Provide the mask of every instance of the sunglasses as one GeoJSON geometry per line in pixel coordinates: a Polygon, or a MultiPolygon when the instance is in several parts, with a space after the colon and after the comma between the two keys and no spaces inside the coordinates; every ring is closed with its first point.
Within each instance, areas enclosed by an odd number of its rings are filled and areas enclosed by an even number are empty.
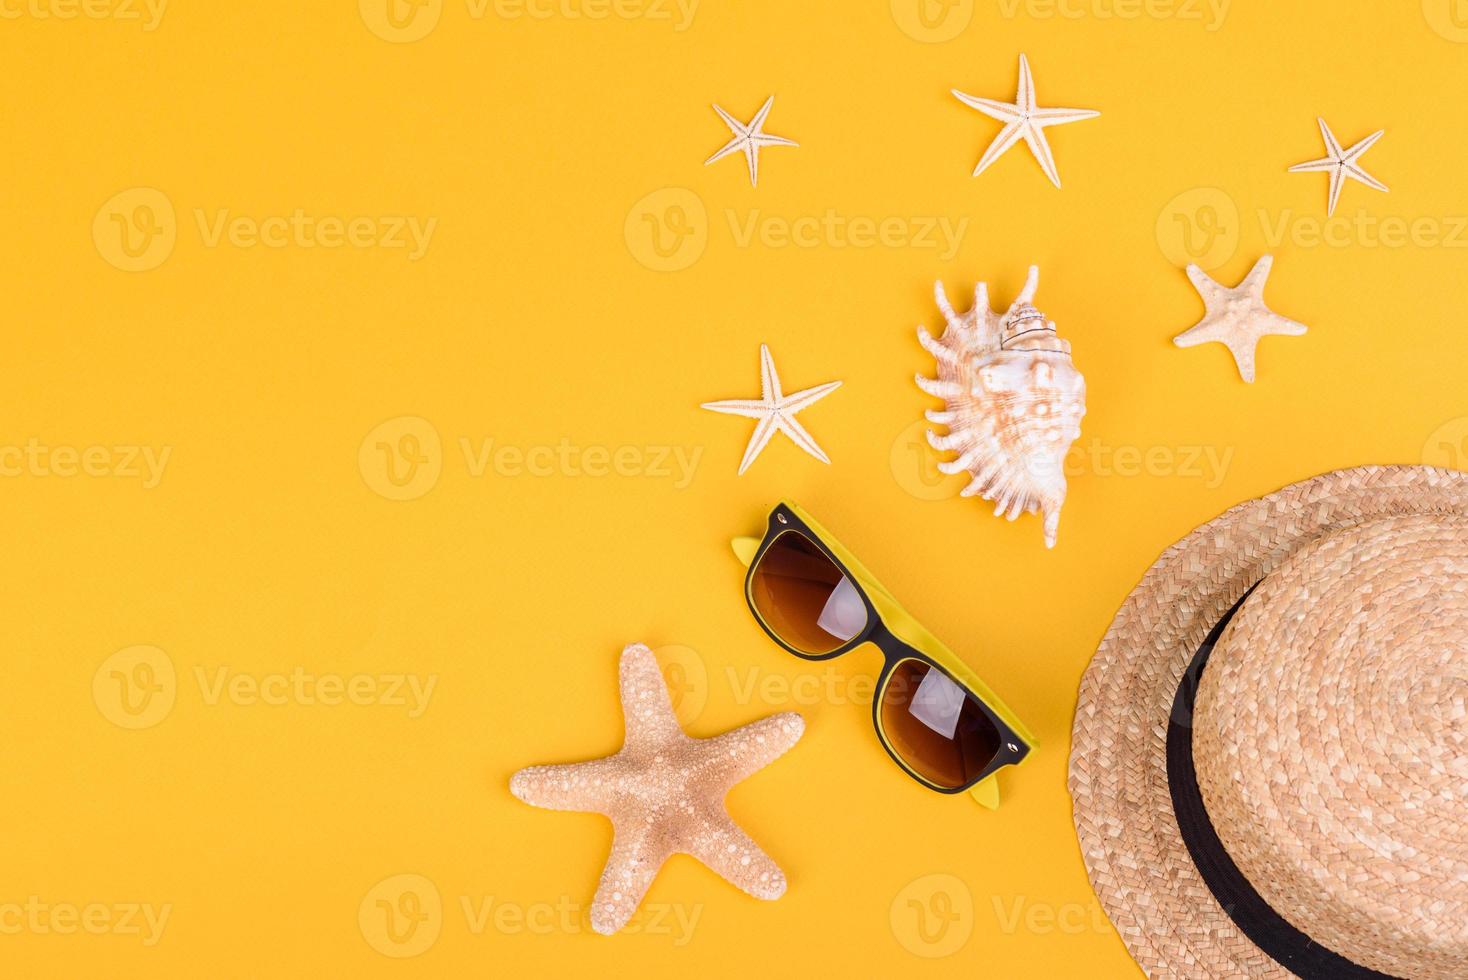
{"type": "Polygon", "coordinates": [[[942,793],[970,792],[976,800],[992,810],[999,804],[997,770],[1022,762],[1037,743],[1033,735],[971,669],[902,608],[892,595],[838,542],[795,504],[783,500],[770,514],[763,538],[736,538],[731,544],[748,569],[744,593],[754,616],[766,633],[785,650],[806,660],[829,660],[871,641],[886,657],[873,700],[873,718],[880,743],[897,763],[921,784],[942,793]]]}

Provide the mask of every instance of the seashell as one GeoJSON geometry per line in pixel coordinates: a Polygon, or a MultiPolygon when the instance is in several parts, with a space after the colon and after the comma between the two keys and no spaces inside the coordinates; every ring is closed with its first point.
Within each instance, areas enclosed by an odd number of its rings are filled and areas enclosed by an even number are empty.
{"type": "Polygon", "coordinates": [[[917,375],[917,385],[925,392],[946,402],[944,411],[926,411],[927,421],[947,427],[946,435],[929,430],[928,441],[936,450],[957,452],[957,458],[937,464],[947,475],[966,471],[973,477],[959,495],[978,496],[996,503],[995,514],[1013,520],[1023,513],[1043,513],[1046,547],[1055,545],[1060,512],[1068,489],[1063,464],[1085,413],[1085,381],[1072,362],[1070,343],[1058,337],[1055,325],[1031,305],[1038,285],[1038,267],[1031,267],[1023,291],[1002,316],[990,310],[987,284],[977,284],[974,309],[960,317],[948,301],[941,281],[935,285],[935,298],[947,324],[942,336],[936,339],[919,325],[918,340],[937,359],[937,380],[917,375]]]}

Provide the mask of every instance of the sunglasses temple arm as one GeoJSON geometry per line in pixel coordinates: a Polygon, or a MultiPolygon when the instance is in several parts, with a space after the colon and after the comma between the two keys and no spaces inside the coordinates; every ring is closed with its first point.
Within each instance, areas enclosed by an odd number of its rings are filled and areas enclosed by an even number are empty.
{"type": "Polygon", "coordinates": [[[731,540],[731,547],[743,566],[749,567],[758,551],[762,539],[751,537],[738,537],[731,540]]]}
{"type": "Polygon", "coordinates": [[[998,782],[998,772],[991,774],[972,787],[968,792],[975,801],[989,810],[996,810],[1000,802],[1000,796],[998,782]]]}

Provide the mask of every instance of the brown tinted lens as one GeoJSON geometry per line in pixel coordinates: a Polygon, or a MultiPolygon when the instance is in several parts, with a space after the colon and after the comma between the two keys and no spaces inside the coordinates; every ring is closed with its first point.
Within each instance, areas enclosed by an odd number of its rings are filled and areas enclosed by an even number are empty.
{"type": "Polygon", "coordinates": [[[882,692],[881,713],[883,731],[891,748],[910,768],[935,785],[953,790],[975,780],[998,754],[1001,734],[975,698],[942,671],[914,658],[899,662],[892,670],[882,692]]]}
{"type": "Polygon", "coordinates": [[[774,540],[758,560],[751,576],[751,594],[755,608],[768,628],[787,645],[805,654],[820,655],[832,652],[860,633],[867,623],[867,610],[859,592],[834,563],[806,536],[796,531],[784,531],[774,540]]]}

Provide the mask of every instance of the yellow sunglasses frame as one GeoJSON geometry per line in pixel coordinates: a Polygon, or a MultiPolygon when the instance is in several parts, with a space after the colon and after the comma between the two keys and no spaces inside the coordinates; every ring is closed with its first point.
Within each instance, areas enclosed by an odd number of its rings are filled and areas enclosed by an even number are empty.
{"type": "MultiPolygon", "coordinates": [[[[971,668],[905,610],[892,594],[856,557],[809,514],[787,498],[771,511],[768,530],[763,538],[741,537],[730,542],[735,553],[745,568],[751,568],[765,543],[790,530],[799,531],[796,527],[781,527],[779,517],[782,508],[800,521],[837,560],[861,588],[881,623],[894,638],[936,665],[977,698],[1024,743],[1024,753],[1013,765],[1021,765],[1038,745],[1038,740],[1017,716],[971,668]]],[[[967,789],[972,798],[989,809],[995,809],[1000,803],[997,774],[1006,766],[1001,766],[967,789]]],[[[888,752],[908,774],[930,788],[943,792],[955,792],[934,783],[912,769],[891,746],[874,704],[874,718],[880,738],[888,752]]],[[[825,659],[846,653],[873,640],[869,637],[851,646],[820,657],[800,653],[777,639],[782,646],[804,659],[825,659]]],[[[750,592],[751,575],[746,575],[745,591],[751,610],[771,637],[777,636],[760,615],[750,592]]]]}

